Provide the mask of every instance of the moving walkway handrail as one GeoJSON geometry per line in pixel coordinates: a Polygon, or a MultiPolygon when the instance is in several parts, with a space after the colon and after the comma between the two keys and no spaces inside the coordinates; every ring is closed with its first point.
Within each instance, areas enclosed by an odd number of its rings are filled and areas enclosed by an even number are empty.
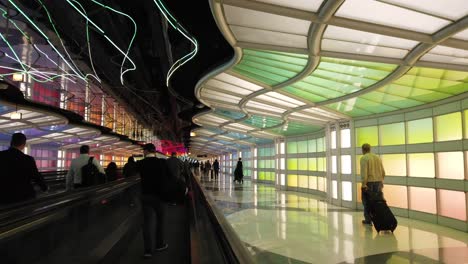
{"type": "Polygon", "coordinates": [[[139,183],[140,179],[139,177],[132,177],[121,180],[111,182],[86,188],[79,189],[69,192],[63,192],[57,195],[49,196],[0,207],[0,233],[6,228],[12,225],[19,225],[25,220],[51,213],[56,210],[59,210],[69,206],[73,206],[86,201],[98,199],[103,199],[139,183]]]}
{"type": "Polygon", "coordinates": [[[211,197],[205,193],[204,189],[201,185],[199,179],[192,174],[192,188],[196,188],[201,197],[196,197],[196,198],[202,199],[209,214],[212,224],[216,227],[220,227],[216,229],[219,242],[225,251],[224,253],[229,258],[227,263],[239,263],[246,264],[255,263],[252,256],[248,250],[238,236],[230,224],[220,210],[216,207],[215,203],[211,197]]]}

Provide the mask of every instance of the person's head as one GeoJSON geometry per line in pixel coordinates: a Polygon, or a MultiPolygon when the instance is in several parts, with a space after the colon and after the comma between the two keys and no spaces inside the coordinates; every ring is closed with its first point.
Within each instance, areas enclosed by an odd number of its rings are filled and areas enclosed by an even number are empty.
{"type": "Polygon", "coordinates": [[[171,157],[176,157],[176,152],[171,152],[171,157]]]}
{"type": "Polygon", "coordinates": [[[135,161],[134,157],[132,156],[129,157],[127,162],[130,163],[134,163],[135,161]]]}
{"type": "Polygon", "coordinates": [[[151,143],[148,143],[143,146],[143,151],[145,156],[152,153],[155,153],[156,151],[155,145],[151,143]]]}
{"type": "Polygon", "coordinates": [[[82,145],[80,148],[80,154],[89,154],[90,148],[88,145],[82,145]]]}
{"type": "Polygon", "coordinates": [[[10,146],[18,149],[22,151],[24,150],[26,143],[26,136],[22,133],[14,133],[12,136],[10,144],[10,146]]]}
{"type": "Polygon", "coordinates": [[[366,143],[362,145],[362,153],[365,154],[370,153],[371,148],[370,144],[366,143]]]}
{"type": "Polygon", "coordinates": [[[217,158],[216,160],[215,158],[215,162],[218,162],[217,158]]]}
{"type": "Polygon", "coordinates": [[[238,161],[241,161],[242,159],[243,158],[238,158],[238,161]]]}
{"type": "Polygon", "coordinates": [[[117,164],[114,162],[110,162],[107,167],[107,170],[117,170],[117,164]]]}

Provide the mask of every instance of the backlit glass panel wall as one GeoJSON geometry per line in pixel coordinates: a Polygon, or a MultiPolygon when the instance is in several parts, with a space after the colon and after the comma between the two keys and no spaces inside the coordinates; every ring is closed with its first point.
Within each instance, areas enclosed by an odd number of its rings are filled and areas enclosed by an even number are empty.
{"type": "Polygon", "coordinates": [[[322,133],[314,134],[315,135],[287,138],[285,143],[286,155],[285,164],[286,162],[286,172],[287,180],[286,182],[288,189],[299,189],[305,191],[313,190],[316,191],[326,192],[326,155],[325,138],[322,133]]]}
{"type": "Polygon", "coordinates": [[[468,146],[462,142],[468,138],[467,125],[463,122],[467,120],[465,107],[468,107],[468,98],[463,101],[457,101],[447,104],[391,116],[384,116],[374,119],[354,120],[355,132],[356,179],[358,183],[354,187],[358,190],[360,182],[359,160],[361,156],[360,144],[366,142],[372,142],[372,151],[380,156],[386,172],[384,195],[388,203],[394,210],[396,214],[438,223],[464,230],[468,229],[466,221],[467,210],[466,173],[465,169],[468,165],[467,150],[468,146]]]}
{"type": "Polygon", "coordinates": [[[242,152],[242,159],[244,172],[244,176],[247,177],[252,177],[253,167],[252,157],[252,153],[250,149],[243,149],[242,152]]]}
{"type": "Polygon", "coordinates": [[[57,170],[58,149],[56,147],[44,145],[34,145],[32,146],[31,146],[29,151],[29,155],[34,157],[39,171],[53,171],[57,170]]]}
{"type": "Polygon", "coordinates": [[[276,156],[275,150],[275,146],[273,144],[269,145],[257,146],[257,179],[260,181],[266,181],[270,183],[275,183],[276,179],[276,173],[275,154],[276,156]]]}

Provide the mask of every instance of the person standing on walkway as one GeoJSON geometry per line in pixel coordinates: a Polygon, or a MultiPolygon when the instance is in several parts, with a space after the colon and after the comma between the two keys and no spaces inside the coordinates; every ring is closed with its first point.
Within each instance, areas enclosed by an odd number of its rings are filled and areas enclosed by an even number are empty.
{"type": "Polygon", "coordinates": [[[124,177],[126,178],[134,176],[136,176],[138,173],[135,160],[133,156],[130,156],[128,159],[127,163],[124,165],[123,172],[124,177]]]}
{"type": "MultiPolygon", "coordinates": [[[[67,190],[71,190],[76,188],[85,187],[89,186],[93,184],[83,182],[82,168],[86,165],[91,162],[97,169],[101,175],[95,176],[96,177],[100,177],[104,178],[105,172],[99,162],[91,156],[89,154],[91,148],[87,145],[82,145],[80,148],[80,156],[72,160],[71,164],[66,177],[66,182],[67,190]]],[[[102,181],[102,179],[89,179],[94,183],[102,181]]]]}
{"type": "Polygon", "coordinates": [[[362,197],[362,201],[364,209],[364,219],[361,223],[370,225],[372,224],[371,219],[369,213],[369,201],[370,197],[383,197],[382,189],[383,187],[383,182],[385,175],[385,171],[381,160],[378,156],[371,152],[371,148],[370,144],[366,143],[362,145],[362,153],[363,155],[360,160],[360,165],[362,185],[361,189],[362,197]]]}
{"type": "Polygon", "coordinates": [[[184,169],[184,165],[182,161],[178,158],[176,156],[176,152],[172,152],[171,155],[166,161],[172,176],[173,176],[175,180],[184,180],[185,182],[185,178],[183,177],[184,169]]]}
{"type": "Polygon", "coordinates": [[[169,169],[165,160],[156,157],[156,149],[153,143],[149,143],[143,146],[144,158],[136,163],[141,178],[142,196],[141,196],[143,216],[143,222],[144,258],[151,258],[154,251],[161,251],[168,248],[168,244],[165,242],[163,233],[164,227],[165,206],[163,200],[163,196],[166,178],[168,178],[169,169]]]}
{"type": "Polygon", "coordinates": [[[214,176],[214,177],[217,181],[218,178],[219,172],[220,167],[219,169],[219,163],[217,159],[216,158],[213,164],[214,176]]]}
{"type": "Polygon", "coordinates": [[[244,183],[243,182],[243,167],[242,160],[243,159],[239,158],[234,171],[234,182],[244,183]]]}
{"type": "Polygon", "coordinates": [[[42,176],[39,172],[34,158],[23,153],[26,143],[26,136],[22,133],[14,133],[12,136],[9,149],[0,152],[0,167],[2,171],[0,175],[0,204],[7,204],[19,202],[36,198],[36,193],[32,184],[33,181],[40,186],[41,190],[45,192],[49,189],[42,176]]]}

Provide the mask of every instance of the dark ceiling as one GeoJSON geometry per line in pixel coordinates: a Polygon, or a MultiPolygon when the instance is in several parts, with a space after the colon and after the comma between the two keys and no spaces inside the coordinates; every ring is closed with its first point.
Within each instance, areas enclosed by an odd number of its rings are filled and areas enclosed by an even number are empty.
{"type": "MultiPolygon", "coordinates": [[[[136,38],[128,56],[136,63],[136,70],[128,72],[124,78],[125,87],[120,82],[120,63],[124,57],[105,38],[102,33],[91,25],[90,41],[94,65],[98,74],[106,84],[103,88],[114,95],[137,115],[142,122],[155,127],[155,132],[160,138],[189,143],[189,130],[195,126],[191,121],[193,115],[204,110],[194,95],[194,88],[200,78],[218,66],[228,61],[233,55],[233,51],[219,31],[214,20],[207,0],[199,1],[166,0],[164,4],[184,28],[196,38],[199,44],[199,50],[196,57],[177,70],[170,81],[170,90],[166,85],[166,76],[170,66],[169,57],[174,61],[190,52],[193,48],[188,40],[170,26],[165,26],[159,10],[152,0],[136,1],[104,0],[106,5],[129,15],[134,19],[138,27],[136,38]]],[[[42,0],[50,13],[62,38],[73,53],[77,55],[77,59],[85,61],[90,68],[86,35],[86,20],[64,0],[42,0]]],[[[79,0],[89,18],[102,28],[107,36],[121,47],[126,47],[132,38],[134,30],[133,25],[128,18],[110,11],[89,0],[79,0]]],[[[21,4],[28,8],[34,20],[51,29],[51,26],[39,0],[21,0],[21,4]]]]}

